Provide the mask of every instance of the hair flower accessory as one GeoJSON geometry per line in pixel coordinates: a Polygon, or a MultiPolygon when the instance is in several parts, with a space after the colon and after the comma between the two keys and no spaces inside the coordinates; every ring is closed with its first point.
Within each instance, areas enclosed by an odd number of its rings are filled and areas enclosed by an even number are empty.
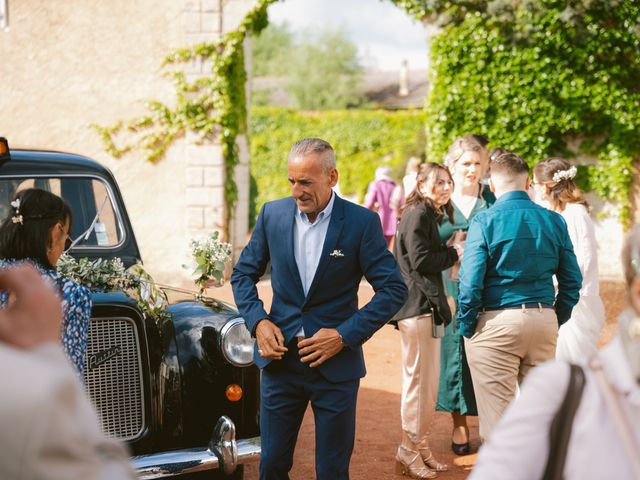
{"type": "Polygon", "coordinates": [[[15,213],[12,217],[12,221],[14,224],[17,223],[23,224],[23,217],[20,213],[20,199],[18,198],[10,203],[10,204],[15,210],[14,214],[15,213]]]}
{"type": "Polygon", "coordinates": [[[553,177],[553,181],[555,182],[559,182],[563,180],[569,180],[574,179],[577,173],[577,169],[575,166],[571,166],[569,169],[565,170],[561,170],[554,173],[553,177]]]}

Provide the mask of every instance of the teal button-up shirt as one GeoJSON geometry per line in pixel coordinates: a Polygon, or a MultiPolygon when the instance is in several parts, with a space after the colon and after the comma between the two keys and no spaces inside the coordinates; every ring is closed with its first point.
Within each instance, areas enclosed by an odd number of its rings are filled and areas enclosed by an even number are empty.
{"type": "Polygon", "coordinates": [[[560,215],[535,204],[524,191],[512,191],[502,195],[490,209],[478,213],[470,224],[460,271],[457,320],[462,336],[471,337],[475,331],[478,313],[482,309],[499,309],[532,302],[553,304],[560,324],[568,320],[574,306],[578,301],[582,278],[564,220],[560,215]],[[556,296],[553,280],[555,274],[558,282],[558,291],[556,296]]]}

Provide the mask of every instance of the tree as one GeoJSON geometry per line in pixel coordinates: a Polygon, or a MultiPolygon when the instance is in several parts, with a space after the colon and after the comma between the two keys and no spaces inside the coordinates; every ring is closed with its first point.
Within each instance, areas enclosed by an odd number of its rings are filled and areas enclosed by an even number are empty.
{"type": "MultiPolygon", "coordinates": [[[[341,109],[361,103],[362,99],[360,92],[362,66],[359,65],[356,47],[343,29],[328,30],[317,33],[308,30],[301,35],[301,40],[293,36],[286,25],[268,27],[255,40],[253,46],[254,71],[256,76],[285,76],[284,87],[292,98],[297,108],[304,110],[318,110],[341,109]]],[[[254,98],[261,104],[269,103],[264,94],[254,92],[254,98]]]]}
{"type": "Polygon", "coordinates": [[[283,23],[279,25],[271,24],[260,33],[260,35],[254,38],[252,44],[252,73],[254,77],[267,76],[282,76],[287,74],[287,67],[294,42],[294,38],[287,23],[283,23]]]}

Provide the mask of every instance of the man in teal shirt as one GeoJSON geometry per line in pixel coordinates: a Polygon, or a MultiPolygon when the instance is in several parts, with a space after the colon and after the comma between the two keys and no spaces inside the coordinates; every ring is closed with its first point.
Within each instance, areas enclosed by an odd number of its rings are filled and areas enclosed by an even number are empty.
{"type": "Polygon", "coordinates": [[[528,166],[519,156],[506,152],[492,161],[490,185],[498,199],[492,208],[477,214],[471,222],[461,265],[457,317],[460,332],[464,337],[478,408],[481,438],[487,439],[493,427],[515,395],[517,381],[521,382],[531,368],[543,362],[554,358],[558,327],[570,318],[571,312],[578,300],[582,278],[564,220],[560,215],[537,205],[531,201],[527,193],[530,183],[528,166]],[[558,283],[556,295],[553,279],[555,274],[558,283]]]}

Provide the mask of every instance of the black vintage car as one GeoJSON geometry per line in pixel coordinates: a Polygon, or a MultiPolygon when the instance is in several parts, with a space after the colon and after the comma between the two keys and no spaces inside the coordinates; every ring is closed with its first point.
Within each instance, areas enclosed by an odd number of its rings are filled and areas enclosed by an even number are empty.
{"type": "MultiPolygon", "coordinates": [[[[258,418],[259,404],[259,372],[252,362],[253,341],[236,309],[219,301],[183,290],[163,288],[169,300],[168,314],[157,318],[143,314],[134,301],[122,292],[94,293],[85,373],[86,389],[97,410],[105,433],[127,442],[134,456],[132,461],[141,478],[161,478],[179,475],[212,478],[243,478],[243,464],[258,461],[260,453],[258,418]]],[[[19,189],[35,187],[50,191],[64,198],[73,211],[72,239],[80,239],[69,253],[77,258],[121,258],[126,267],[142,260],[119,189],[111,172],[96,162],[80,156],[65,153],[21,150],[8,151],[6,140],[0,138],[0,218],[6,218],[12,196],[19,189]]]]}

